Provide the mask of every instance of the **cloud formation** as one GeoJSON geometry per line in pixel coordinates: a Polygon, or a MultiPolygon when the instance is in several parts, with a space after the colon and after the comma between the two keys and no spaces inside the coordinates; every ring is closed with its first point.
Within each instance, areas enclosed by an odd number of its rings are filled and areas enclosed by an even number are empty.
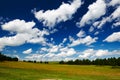
{"type": "Polygon", "coordinates": [[[28,54],[32,53],[32,48],[29,49],[24,51],[23,50],[23,54],[28,54]]]}
{"type": "Polygon", "coordinates": [[[120,1],[118,0],[110,0],[112,1],[108,4],[112,6],[119,5],[120,3],[120,1]]]}
{"type": "Polygon", "coordinates": [[[32,22],[26,22],[23,20],[16,19],[16,20],[11,21],[2,25],[2,30],[5,30],[13,33],[16,35],[12,36],[4,37],[0,38],[0,47],[1,45],[0,50],[1,50],[6,46],[18,46],[22,45],[26,43],[37,43],[45,45],[46,43],[46,39],[44,37],[45,35],[49,35],[49,32],[46,30],[45,29],[41,30],[40,30],[36,28],[32,28],[36,25],[35,24],[32,20],[32,22]]]}
{"type": "Polygon", "coordinates": [[[55,26],[55,24],[62,22],[64,22],[72,18],[72,16],[77,10],[81,5],[81,3],[82,5],[81,0],[72,0],[74,1],[69,3],[65,3],[63,2],[62,4],[58,9],[48,10],[47,11],[41,10],[37,12],[35,10],[34,14],[37,19],[41,22],[43,22],[44,27],[45,26],[49,26],[49,28],[51,28],[55,26]]]}
{"type": "Polygon", "coordinates": [[[105,4],[104,0],[97,0],[97,1],[90,5],[89,4],[88,11],[88,12],[83,16],[79,24],[80,24],[80,27],[84,26],[85,24],[89,24],[94,21],[101,17],[101,16],[105,15],[106,11],[106,2],[105,4]]]}
{"type": "Polygon", "coordinates": [[[97,37],[93,38],[91,36],[87,36],[83,38],[79,38],[71,42],[73,43],[69,44],[70,47],[72,47],[82,44],[88,45],[86,46],[93,44],[91,43],[95,43],[98,38],[97,37]]]}
{"type": "Polygon", "coordinates": [[[120,32],[114,32],[114,33],[107,37],[104,41],[109,42],[113,42],[117,41],[120,42],[120,32]]]}
{"type": "Polygon", "coordinates": [[[105,56],[108,57],[114,55],[115,55],[119,56],[120,54],[120,50],[116,50],[110,51],[106,49],[105,50],[103,49],[93,50],[95,49],[87,49],[81,52],[74,50],[76,49],[71,48],[63,47],[65,48],[60,48],[60,50],[61,52],[56,53],[58,54],[53,53],[39,54],[40,53],[34,54],[30,54],[24,58],[27,60],[31,60],[44,61],[59,61],[64,60],[65,61],[79,59],[91,59],[91,60],[99,58],[104,58],[105,56]],[[77,57],[74,57],[75,56],[77,57]]]}
{"type": "Polygon", "coordinates": [[[119,54],[120,50],[116,50],[110,51],[106,49],[105,50],[103,49],[93,50],[95,49],[88,49],[84,51],[78,54],[81,54],[77,57],[79,58],[86,59],[94,59],[99,58],[112,56],[113,55],[120,55],[120,54],[119,54]]]}

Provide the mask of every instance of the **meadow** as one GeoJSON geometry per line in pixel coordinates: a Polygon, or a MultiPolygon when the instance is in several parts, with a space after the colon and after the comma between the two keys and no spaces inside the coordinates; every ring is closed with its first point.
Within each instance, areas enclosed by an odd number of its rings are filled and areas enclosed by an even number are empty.
{"type": "Polygon", "coordinates": [[[104,66],[88,65],[61,65],[57,63],[42,64],[38,63],[19,62],[0,62],[0,80],[120,80],[120,69],[118,68],[112,68],[112,66],[104,66]]]}

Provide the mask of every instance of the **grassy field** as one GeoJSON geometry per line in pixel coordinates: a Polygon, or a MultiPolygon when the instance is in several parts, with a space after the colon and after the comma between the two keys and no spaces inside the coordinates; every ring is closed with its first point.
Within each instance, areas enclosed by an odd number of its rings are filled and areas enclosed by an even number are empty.
{"type": "Polygon", "coordinates": [[[89,65],[91,66],[83,65],[85,66],[79,65],[62,65],[50,63],[50,64],[31,63],[23,62],[0,62],[0,80],[120,80],[120,69],[114,69],[110,66],[101,66],[89,65]]]}

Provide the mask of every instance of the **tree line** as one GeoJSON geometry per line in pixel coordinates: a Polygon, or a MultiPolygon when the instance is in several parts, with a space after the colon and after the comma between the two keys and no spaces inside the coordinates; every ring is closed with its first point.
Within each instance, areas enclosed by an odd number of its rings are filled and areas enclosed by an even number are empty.
{"type": "Polygon", "coordinates": [[[0,61],[18,61],[18,58],[16,57],[10,57],[5,55],[1,53],[0,54],[0,61]]]}
{"type": "Polygon", "coordinates": [[[41,63],[48,64],[50,63],[47,61],[43,61],[45,62],[41,61],[39,61],[33,60],[35,61],[30,60],[26,61],[27,60],[23,60],[23,62],[27,62],[34,63],[39,63],[43,64],[41,63]]]}
{"type": "Polygon", "coordinates": [[[63,64],[76,65],[105,65],[116,66],[120,66],[120,57],[118,58],[113,57],[111,58],[97,59],[93,60],[85,59],[81,60],[77,59],[75,61],[71,60],[67,61],[60,61],[59,64],[63,64]]]}

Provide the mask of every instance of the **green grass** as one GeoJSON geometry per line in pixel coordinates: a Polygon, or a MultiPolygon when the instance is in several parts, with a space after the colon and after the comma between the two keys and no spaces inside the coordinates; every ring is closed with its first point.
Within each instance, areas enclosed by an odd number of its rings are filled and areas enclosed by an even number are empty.
{"type": "Polygon", "coordinates": [[[44,79],[63,80],[120,80],[120,69],[118,68],[113,68],[110,66],[97,66],[91,65],[92,66],[83,65],[85,66],[79,65],[60,65],[55,63],[53,64],[54,63],[46,64],[32,63],[22,62],[0,62],[0,80],[40,80],[44,79]]]}

